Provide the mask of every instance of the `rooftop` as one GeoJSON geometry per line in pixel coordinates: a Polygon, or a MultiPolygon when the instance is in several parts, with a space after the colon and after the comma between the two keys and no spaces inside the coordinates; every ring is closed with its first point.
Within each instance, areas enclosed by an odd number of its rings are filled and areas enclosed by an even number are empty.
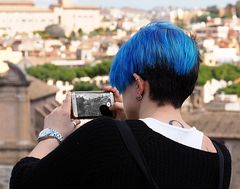
{"type": "Polygon", "coordinates": [[[29,95],[31,100],[38,100],[38,99],[50,96],[55,95],[58,90],[58,88],[56,87],[47,85],[46,83],[38,79],[31,76],[27,76],[28,80],[31,82],[29,88],[29,95]]]}
{"type": "Polygon", "coordinates": [[[33,0],[0,0],[0,6],[9,5],[10,5],[14,6],[12,5],[16,6],[14,5],[23,6],[29,5],[27,6],[33,6],[34,4],[33,0]]]}
{"type": "Polygon", "coordinates": [[[182,115],[186,122],[204,132],[207,136],[216,138],[233,139],[240,139],[240,123],[239,125],[240,112],[222,111],[195,111],[193,112],[182,112],[182,115]]]}

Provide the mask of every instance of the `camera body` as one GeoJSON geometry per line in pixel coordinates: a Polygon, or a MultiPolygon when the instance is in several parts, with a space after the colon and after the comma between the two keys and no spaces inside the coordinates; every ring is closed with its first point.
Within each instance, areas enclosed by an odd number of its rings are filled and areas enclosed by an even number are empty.
{"type": "Polygon", "coordinates": [[[112,92],[92,91],[73,91],[72,94],[72,118],[85,118],[89,119],[90,118],[94,118],[102,116],[108,116],[112,117],[112,112],[108,109],[113,105],[114,101],[114,97],[112,92]]]}

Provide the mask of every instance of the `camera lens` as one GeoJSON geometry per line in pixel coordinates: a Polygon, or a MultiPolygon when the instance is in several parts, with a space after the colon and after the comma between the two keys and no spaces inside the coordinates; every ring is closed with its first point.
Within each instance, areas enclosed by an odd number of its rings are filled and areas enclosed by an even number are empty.
{"type": "Polygon", "coordinates": [[[113,115],[111,111],[110,111],[108,106],[104,105],[101,105],[99,109],[102,115],[102,116],[113,117],[113,115]]]}

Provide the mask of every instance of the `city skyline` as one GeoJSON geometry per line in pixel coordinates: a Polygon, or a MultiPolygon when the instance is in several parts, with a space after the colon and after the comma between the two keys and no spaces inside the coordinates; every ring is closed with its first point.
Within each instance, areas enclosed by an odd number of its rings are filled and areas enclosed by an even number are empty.
{"type": "MultiPolygon", "coordinates": [[[[176,6],[184,8],[204,8],[208,6],[216,5],[219,7],[223,7],[230,3],[235,4],[237,0],[227,0],[229,1],[223,0],[204,0],[200,1],[186,0],[179,1],[171,0],[166,1],[154,0],[141,0],[139,1],[133,0],[90,0],[92,1],[87,0],[70,0],[74,3],[79,5],[88,6],[111,7],[118,7],[116,8],[123,7],[130,7],[144,9],[150,9],[156,7],[162,6],[165,7],[172,6],[176,6]]],[[[35,0],[36,5],[43,6],[47,6],[53,2],[56,2],[56,0],[48,1],[50,0],[35,0]]]]}

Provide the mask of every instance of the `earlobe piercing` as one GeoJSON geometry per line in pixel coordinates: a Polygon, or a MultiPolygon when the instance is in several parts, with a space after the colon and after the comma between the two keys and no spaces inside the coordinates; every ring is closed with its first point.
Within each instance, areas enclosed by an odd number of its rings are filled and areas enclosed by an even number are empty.
{"type": "Polygon", "coordinates": [[[143,96],[142,95],[138,95],[136,98],[137,101],[141,101],[143,98],[143,96]]]}

